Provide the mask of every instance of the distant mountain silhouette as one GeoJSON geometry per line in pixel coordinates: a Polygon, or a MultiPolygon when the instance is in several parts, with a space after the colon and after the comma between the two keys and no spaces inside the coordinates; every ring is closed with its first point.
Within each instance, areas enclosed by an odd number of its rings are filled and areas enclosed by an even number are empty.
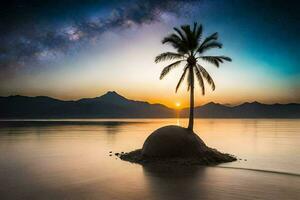
{"type": "Polygon", "coordinates": [[[129,100],[113,91],[114,92],[108,92],[100,97],[92,98],[86,98],[75,101],[64,101],[42,96],[34,97],[18,96],[0,97],[0,118],[126,118],[124,117],[135,118],[169,117],[175,116],[175,111],[161,104],[152,104],[140,101],[129,100]]]}
{"type": "MultiPolygon", "coordinates": [[[[20,96],[20,95],[4,97],[0,97],[0,118],[149,118],[172,117],[176,117],[176,112],[172,109],[160,104],[151,104],[146,102],[131,100],[124,97],[113,91],[111,91],[101,96],[93,98],[86,98],[75,101],[65,101],[43,96],[32,97],[20,96]]],[[[202,106],[195,107],[195,117],[210,118],[300,118],[300,104],[293,103],[289,104],[274,104],[270,105],[258,103],[259,102],[246,103],[236,106],[228,106],[211,102],[202,106]]],[[[188,116],[188,109],[183,109],[180,114],[183,118],[188,116]]]]}
{"type": "MultiPolygon", "coordinates": [[[[234,106],[228,106],[212,102],[209,103],[202,106],[195,107],[195,117],[214,118],[300,118],[300,104],[293,103],[287,104],[264,104],[257,102],[253,102],[251,103],[247,102],[240,105],[234,106]]],[[[182,112],[182,116],[188,116],[188,109],[184,109],[182,112]]]]}

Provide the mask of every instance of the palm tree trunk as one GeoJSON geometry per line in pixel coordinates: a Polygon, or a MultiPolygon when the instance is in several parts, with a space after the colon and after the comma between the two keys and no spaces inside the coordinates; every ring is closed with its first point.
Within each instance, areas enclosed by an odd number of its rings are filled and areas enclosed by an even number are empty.
{"type": "Polygon", "coordinates": [[[191,86],[190,87],[190,107],[189,120],[188,129],[192,131],[193,131],[194,117],[194,78],[193,67],[191,67],[189,68],[190,78],[191,79],[190,82],[191,86]]]}

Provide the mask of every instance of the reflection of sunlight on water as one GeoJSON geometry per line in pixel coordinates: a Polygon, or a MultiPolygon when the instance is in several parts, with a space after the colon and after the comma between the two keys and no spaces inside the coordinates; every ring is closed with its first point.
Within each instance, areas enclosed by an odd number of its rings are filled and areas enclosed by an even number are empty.
{"type": "MultiPolygon", "coordinates": [[[[41,199],[42,195],[46,195],[51,199],[176,199],[244,199],[284,199],[288,194],[291,200],[298,194],[300,181],[298,177],[280,175],[242,170],[217,168],[191,168],[185,169],[145,167],[117,160],[115,156],[109,156],[109,151],[117,152],[128,151],[141,147],[150,133],[161,126],[172,125],[187,126],[188,119],[179,117],[170,119],[114,119],[113,122],[107,119],[90,121],[86,120],[71,122],[37,122],[14,126],[0,126],[0,179],[2,183],[0,193],[8,199],[41,199]],[[288,181],[289,185],[285,186],[288,181]]],[[[300,173],[300,161],[298,155],[300,155],[300,131],[299,120],[239,119],[195,119],[195,132],[210,146],[225,152],[231,153],[248,160],[225,164],[229,167],[251,168],[300,173]]]]}
{"type": "Polygon", "coordinates": [[[180,118],[177,118],[176,123],[176,125],[180,126],[180,118]]]}
{"type": "MultiPolygon", "coordinates": [[[[176,125],[180,126],[180,118],[181,120],[180,114],[180,110],[179,108],[176,112],[176,125]]],[[[180,107],[180,104],[179,105],[180,107]]]]}

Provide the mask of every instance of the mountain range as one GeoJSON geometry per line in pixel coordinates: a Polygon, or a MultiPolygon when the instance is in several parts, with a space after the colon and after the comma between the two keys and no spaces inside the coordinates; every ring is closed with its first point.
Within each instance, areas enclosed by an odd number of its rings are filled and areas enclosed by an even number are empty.
{"type": "MultiPolygon", "coordinates": [[[[151,104],[147,102],[131,100],[124,97],[113,91],[111,91],[101,96],[93,98],[86,98],[74,101],[64,101],[44,96],[30,97],[17,95],[5,97],[0,97],[0,118],[4,119],[5,118],[156,118],[177,117],[177,111],[176,111],[161,104],[151,104]]],[[[210,118],[300,118],[300,104],[295,103],[285,104],[263,104],[258,102],[246,103],[235,106],[229,106],[211,102],[201,106],[195,107],[195,117],[210,118]]],[[[180,110],[180,117],[187,117],[189,112],[188,108],[180,110]]]]}

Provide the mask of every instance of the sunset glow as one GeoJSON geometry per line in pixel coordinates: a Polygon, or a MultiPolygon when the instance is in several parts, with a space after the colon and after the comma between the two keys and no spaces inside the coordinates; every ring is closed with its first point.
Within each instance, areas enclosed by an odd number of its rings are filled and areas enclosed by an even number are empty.
{"type": "MultiPolygon", "coordinates": [[[[27,35],[26,31],[19,31],[24,40],[20,41],[16,39],[14,34],[6,34],[4,38],[8,37],[6,41],[20,42],[24,49],[33,49],[33,45],[44,48],[35,50],[31,55],[29,51],[16,52],[7,50],[8,54],[0,54],[0,96],[18,95],[37,96],[49,96],[60,99],[69,100],[100,96],[109,91],[115,91],[130,99],[145,101],[152,103],[161,103],[171,107],[177,107],[174,103],[174,98],[180,102],[180,107],[187,107],[189,103],[187,88],[183,85],[176,94],[175,87],[178,81],[182,68],[175,69],[163,80],[159,80],[159,75],[165,63],[155,64],[154,57],[163,51],[171,51],[173,48],[161,45],[161,39],[172,30],[174,26],[197,21],[204,25],[204,36],[218,31],[222,42],[224,46],[221,51],[216,50],[211,53],[223,54],[232,58],[233,62],[223,64],[219,69],[205,62],[207,70],[215,80],[216,90],[212,91],[207,87],[206,95],[202,96],[197,84],[195,92],[195,105],[201,105],[212,101],[225,104],[239,104],[245,102],[259,101],[265,103],[279,103],[300,102],[299,89],[300,69],[298,65],[299,51],[293,43],[299,43],[299,37],[293,37],[296,33],[296,26],[294,21],[285,15],[285,10],[274,5],[272,9],[263,3],[258,10],[254,3],[246,8],[242,2],[236,1],[231,4],[227,4],[223,1],[192,1],[188,4],[181,1],[177,2],[181,9],[169,9],[164,6],[148,9],[160,9],[159,15],[155,11],[152,17],[142,10],[135,10],[130,4],[113,2],[99,5],[90,5],[94,9],[74,7],[74,12],[88,22],[99,18],[106,23],[105,27],[99,23],[99,30],[91,30],[86,27],[76,27],[74,21],[70,20],[68,15],[42,15],[37,31],[27,35]],[[49,28],[54,31],[58,38],[39,41],[33,34],[39,35],[49,28]],[[132,12],[139,16],[146,16],[142,19],[137,19],[134,14],[122,18],[119,8],[123,8],[126,4],[127,12],[132,12]],[[255,11],[256,15],[241,14],[255,11]],[[68,38],[61,38],[63,34],[67,34],[68,38]],[[279,9],[276,16],[271,14],[279,9]],[[214,9],[220,8],[217,15],[214,9]],[[53,23],[53,17],[58,23],[53,23]],[[275,20],[277,23],[268,23],[275,20]],[[295,27],[288,30],[286,27],[295,27]],[[122,21],[117,25],[118,20],[122,21]]],[[[20,16],[20,24],[27,30],[31,30],[31,24],[25,24],[20,16]]],[[[2,41],[4,49],[9,49],[12,44],[2,41]]]]}
{"type": "Polygon", "coordinates": [[[21,199],[126,200],[137,199],[156,200],[183,199],[188,200],[300,199],[300,72],[300,0],[24,0],[1,0],[0,5],[0,191],[1,200],[21,199]]]}

